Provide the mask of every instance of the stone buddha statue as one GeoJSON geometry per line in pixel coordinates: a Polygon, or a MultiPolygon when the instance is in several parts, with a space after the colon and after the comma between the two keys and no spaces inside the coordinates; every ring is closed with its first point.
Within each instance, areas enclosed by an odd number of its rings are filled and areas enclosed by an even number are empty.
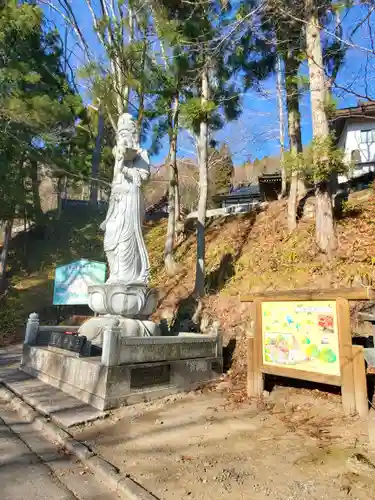
{"type": "Polygon", "coordinates": [[[138,130],[134,120],[130,114],[126,113],[119,117],[117,135],[117,142],[113,152],[115,159],[114,172],[108,211],[105,221],[99,226],[105,231],[104,242],[104,249],[109,265],[110,275],[107,284],[142,284],[147,285],[149,273],[149,261],[142,233],[142,224],[144,216],[144,202],[141,190],[142,182],[146,181],[150,174],[148,153],[140,148],[138,140],[138,130]]]}
{"type": "MultiPolygon", "coordinates": [[[[149,260],[142,232],[142,225],[144,214],[144,202],[141,189],[142,183],[150,177],[148,154],[139,146],[137,125],[130,114],[126,113],[119,117],[116,141],[116,145],[113,152],[115,160],[114,171],[108,210],[106,218],[100,227],[104,232],[104,248],[109,266],[109,278],[105,284],[89,286],[89,306],[96,314],[105,315],[105,324],[112,320],[121,327],[125,335],[132,335],[139,330],[143,336],[156,327],[152,322],[146,329],[143,320],[149,317],[156,308],[157,300],[156,290],[148,288],[149,272],[149,260]],[[140,323],[135,319],[143,319],[140,323]]],[[[91,323],[96,324],[103,319],[94,318],[91,323]]],[[[94,336],[101,329],[95,325],[94,336]]]]}

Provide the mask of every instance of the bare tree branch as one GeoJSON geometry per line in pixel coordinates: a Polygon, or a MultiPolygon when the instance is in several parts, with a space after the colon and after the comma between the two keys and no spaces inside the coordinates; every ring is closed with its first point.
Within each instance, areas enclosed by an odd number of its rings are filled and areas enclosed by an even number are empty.
{"type": "Polygon", "coordinates": [[[64,11],[55,6],[52,1],[48,0],[39,0],[40,3],[46,5],[56,12],[60,15],[67,25],[71,27],[82,45],[83,50],[85,51],[88,58],[90,58],[90,50],[77,21],[77,20],[70,6],[66,0],[57,0],[64,11]]]}

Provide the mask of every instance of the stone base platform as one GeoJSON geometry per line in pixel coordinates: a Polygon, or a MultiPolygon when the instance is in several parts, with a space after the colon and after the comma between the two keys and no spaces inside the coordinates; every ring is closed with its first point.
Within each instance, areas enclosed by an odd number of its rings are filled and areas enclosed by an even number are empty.
{"type": "Polygon", "coordinates": [[[176,353],[181,357],[181,349],[177,352],[174,343],[170,347],[169,355],[161,355],[160,348],[157,356],[154,350],[153,355],[157,358],[171,358],[147,362],[140,362],[142,357],[136,349],[131,356],[130,346],[122,352],[122,357],[128,358],[126,364],[104,365],[100,356],[94,357],[74,357],[57,352],[44,345],[24,345],[21,366],[21,370],[59,389],[100,410],[105,410],[160,398],[181,391],[193,389],[203,382],[213,379],[219,376],[222,370],[222,358],[217,356],[197,357],[190,359],[177,359],[176,353]]]}

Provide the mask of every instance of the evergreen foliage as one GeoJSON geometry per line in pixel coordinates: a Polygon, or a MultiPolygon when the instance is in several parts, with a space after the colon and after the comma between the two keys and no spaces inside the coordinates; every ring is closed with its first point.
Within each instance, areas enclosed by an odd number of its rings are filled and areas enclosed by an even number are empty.
{"type": "Polygon", "coordinates": [[[213,197],[219,194],[227,194],[230,190],[232,184],[234,172],[234,167],[228,144],[223,143],[219,150],[214,149],[209,152],[209,196],[210,204],[213,197]]]}
{"type": "MultiPolygon", "coordinates": [[[[40,207],[35,205],[37,201],[37,170],[39,164],[55,166],[57,159],[62,157],[66,151],[64,147],[74,135],[75,121],[83,109],[81,97],[74,92],[61,67],[62,49],[58,32],[48,30],[44,23],[42,12],[38,7],[25,3],[9,2],[0,11],[0,118],[2,133],[0,139],[0,179],[0,219],[12,218],[17,213],[32,219],[40,213],[40,207]]],[[[68,162],[60,161],[62,167],[67,168],[68,162]]]]}

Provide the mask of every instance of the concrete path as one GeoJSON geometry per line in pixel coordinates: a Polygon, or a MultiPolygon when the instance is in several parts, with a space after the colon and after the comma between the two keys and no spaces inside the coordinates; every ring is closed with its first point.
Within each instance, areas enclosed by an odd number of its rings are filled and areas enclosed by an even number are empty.
{"type": "Polygon", "coordinates": [[[5,500],[111,500],[119,497],[109,493],[108,489],[93,476],[82,464],[60,450],[53,444],[45,439],[35,428],[32,423],[20,419],[19,415],[11,409],[1,397],[1,388],[0,391],[0,483],[1,487],[0,498],[5,500]]]}
{"type": "MultiPolygon", "coordinates": [[[[32,422],[20,418],[18,414],[10,407],[2,396],[2,390],[0,385],[0,500],[111,500],[118,499],[117,495],[109,491],[105,484],[97,480],[90,471],[86,469],[84,465],[49,441],[36,429],[32,422]]],[[[0,378],[11,374],[19,363],[20,353],[20,347],[12,347],[7,349],[0,349],[0,378]]]]}

